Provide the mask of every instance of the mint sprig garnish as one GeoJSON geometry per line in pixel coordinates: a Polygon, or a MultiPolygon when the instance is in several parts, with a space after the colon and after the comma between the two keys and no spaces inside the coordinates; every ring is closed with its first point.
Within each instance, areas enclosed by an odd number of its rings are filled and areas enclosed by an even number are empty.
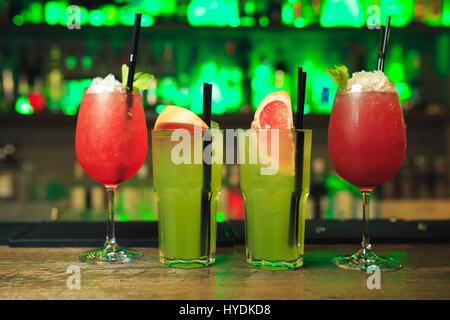
{"type": "MultiPolygon", "coordinates": [[[[153,79],[154,77],[153,75],[146,73],[139,72],[135,74],[133,84],[133,92],[140,90],[144,90],[148,88],[148,86],[153,79]]],[[[127,84],[129,68],[126,64],[122,64],[122,85],[126,88],[127,84]]]]}
{"type": "Polygon", "coordinates": [[[346,66],[336,66],[333,68],[326,68],[326,70],[338,87],[338,92],[344,92],[347,88],[348,81],[349,75],[348,70],[346,66]]]}

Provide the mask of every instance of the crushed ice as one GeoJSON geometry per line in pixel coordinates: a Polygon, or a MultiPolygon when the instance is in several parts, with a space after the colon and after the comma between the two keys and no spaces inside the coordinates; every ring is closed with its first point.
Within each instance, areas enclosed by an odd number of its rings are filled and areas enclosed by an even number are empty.
{"type": "Polygon", "coordinates": [[[387,92],[396,92],[396,88],[394,84],[390,82],[386,75],[382,71],[376,70],[378,71],[368,72],[364,71],[358,72],[353,73],[352,78],[348,81],[347,92],[366,92],[370,91],[387,92]]]}
{"type": "Polygon", "coordinates": [[[88,90],[89,93],[103,93],[120,92],[124,92],[124,87],[123,87],[121,82],[117,81],[114,76],[115,75],[109,74],[104,78],[98,77],[94,78],[88,90]]]}

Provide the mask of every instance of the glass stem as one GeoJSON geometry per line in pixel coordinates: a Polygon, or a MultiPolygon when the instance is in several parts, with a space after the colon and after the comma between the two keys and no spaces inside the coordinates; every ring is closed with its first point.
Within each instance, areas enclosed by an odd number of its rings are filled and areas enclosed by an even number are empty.
{"type": "Polygon", "coordinates": [[[106,237],[105,246],[115,246],[116,244],[115,234],[114,219],[114,206],[115,192],[115,188],[107,188],[106,190],[107,194],[108,206],[107,227],[107,233],[106,237]]]}
{"type": "Polygon", "coordinates": [[[369,232],[370,207],[370,192],[362,192],[363,211],[362,222],[362,249],[363,253],[365,253],[371,251],[371,248],[369,232]]]}

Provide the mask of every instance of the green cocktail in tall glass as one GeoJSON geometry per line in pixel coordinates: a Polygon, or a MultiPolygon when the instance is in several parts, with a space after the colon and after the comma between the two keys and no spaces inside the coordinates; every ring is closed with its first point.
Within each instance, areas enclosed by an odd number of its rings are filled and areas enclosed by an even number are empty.
{"type": "Polygon", "coordinates": [[[304,231],[306,203],[309,192],[310,174],[311,140],[312,134],[311,130],[297,130],[297,136],[302,140],[296,141],[294,131],[289,129],[280,130],[276,129],[266,130],[249,130],[241,132],[239,136],[240,154],[240,182],[246,206],[245,224],[246,230],[246,252],[247,260],[253,267],[270,270],[293,270],[303,265],[304,241],[304,231]],[[296,215],[290,203],[295,187],[295,163],[293,155],[295,148],[295,143],[303,143],[302,168],[298,169],[301,175],[297,177],[300,181],[301,193],[298,203],[298,210],[296,215]],[[260,157],[259,150],[267,143],[261,141],[262,134],[273,135],[275,130],[278,131],[279,143],[270,143],[270,136],[268,140],[270,145],[272,166],[276,160],[276,172],[263,171],[268,168],[268,161],[260,157]],[[278,156],[274,157],[274,148],[278,148],[279,152],[278,156]],[[253,134],[253,138],[248,136],[253,134]]]}
{"type": "MultiPolygon", "coordinates": [[[[220,141],[216,141],[214,132],[212,136],[213,162],[211,166],[211,205],[210,216],[206,217],[202,214],[201,203],[203,184],[203,163],[201,158],[202,150],[202,131],[196,133],[191,130],[184,130],[183,137],[177,134],[177,129],[165,129],[161,130],[152,130],[152,144],[154,187],[156,192],[158,211],[160,261],[170,267],[183,268],[193,268],[206,266],[214,262],[216,246],[216,224],[217,202],[221,185],[222,169],[222,146],[220,141]],[[185,142],[189,142],[184,148],[181,146],[185,142]],[[214,162],[217,158],[220,163],[214,162]]],[[[222,135],[221,130],[213,129],[217,133],[222,135]]]]}

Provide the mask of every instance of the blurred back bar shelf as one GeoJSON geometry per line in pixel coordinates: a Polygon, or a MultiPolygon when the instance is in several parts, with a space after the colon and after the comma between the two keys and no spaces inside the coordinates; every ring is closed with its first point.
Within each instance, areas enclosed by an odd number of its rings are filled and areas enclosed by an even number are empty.
{"type": "MultiPolygon", "coordinates": [[[[297,29],[287,28],[264,29],[258,28],[180,28],[176,29],[152,27],[142,31],[137,70],[153,73],[156,78],[145,93],[144,108],[159,113],[169,103],[189,108],[199,114],[201,110],[201,85],[205,80],[214,84],[214,114],[237,113],[255,110],[261,100],[267,93],[277,90],[294,92],[296,83],[295,74],[298,65],[308,71],[308,82],[306,90],[306,113],[329,114],[336,91],[336,87],[326,72],[328,66],[346,64],[351,72],[376,69],[379,31],[375,30],[348,28],[344,29],[316,28],[297,29]]],[[[2,39],[0,67],[2,72],[2,84],[0,110],[32,115],[41,112],[49,112],[76,115],[84,88],[89,86],[91,78],[113,73],[119,81],[121,64],[127,63],[130,45],[130,30],[122,27],[98,28],[88,27],[72,31],[62,27],[21,26],[1,29],[0,34],[2,39]]],[[[450,28],[392,28],[385,72],[396,85],[404,108],[420,110],[431,108],[431,112],[437,113],[448,107],[450,99],[449,81],[450,28]]],[[[293,94],[293,106],[297,100],[293,94]]]]}
{"type": "MultiPolygon", "coordinates": [[[[311,187],[307,219],[356,219],[361,217],[360,192],[338,177],[327,158],[327,127],[336,87],[324,68],[345,64],[351,72],[376,69],[379,37],[379,29],[368,29],[376,23],[376,9],[380,9],[382,25],[388,14],[392,16],[392,25],[386,61],[385,72],[397,88],[407,123],[408,151],[404,166],[394,179],[376,189],[373,201],[373,219],[450,219],[450,190],[449,186],[450,146],[450,0],[365,0],[359,1],[309,0],[216,0],[54,1],[18,1],[0,1],[0,220],[104,220],[105,204],[104,193],[100,185],[85,175],[77,163],[74,148],[76,117],[83,92],[93,78],[111,73],[121,80],[121,65],[128,62],[134,16],[134,12],[143,12],[141,38],[136,70],[153,74],[155,78],[143,95],[149,130],[165,106],[172,104],[188,108],[197,113],[202,111],[202,82],[213,83],[213,119],[224,128],[249,128],[259,102],[270,92],[283,89],[291,94],[294,109],[296,105],[296,69],[301,65],[307,74],[305,127],[313,129],[311,187]],[[80,21],[72,15],[80,12],[80,21]]],[[[156,211],[153,200],[152,161],[150,150],[146,163],[136,176],[121,185],[116,205],[119,220],[156,220],[156,211]]],[[[226,164],[219,206],[218,221],[244,218],[243,200],[239,188],[239,166],[226,164]]]]}
{"type": "MultiPolygon", "coordinates": [[[[206,81],[214,84],[214,114],[223,114],[254,111],[266,93],[283,89],[292,93],[296,85],[296,68],[301,65],[308,73],[305,113],[329,114],[336,91],[336,87],[326,72],[325,67],[346,64],[351,72],[376,69],[379,32],[375,25],[386,20],[387,14],[393,17],[385,70],[386,74],[396,85],[405,110],[413,109],[438,113],[448,107],[450,99],[449,59],[450,53],[450,0],[350,0],[346,1],[324,0],[200,0],[130,1],[87,1],[62,1],[4,1],[0,4],[1,70],[0,110],[32,115],[41,112],[61,113],[67,115],[76,115],[82,94],[92,78],[112,73],[120,80],[121,65],[128,61],[134,12],[143,12],[141,39],[137,70],[155,74],[155,80],[145,93],[144,106],[147,110],[159,113],[169,103],[189,108],[199,114],[201,110],[201,84],[206,81]]],[[[296,97],[292,95],[294,106],[296,97]]]]}

